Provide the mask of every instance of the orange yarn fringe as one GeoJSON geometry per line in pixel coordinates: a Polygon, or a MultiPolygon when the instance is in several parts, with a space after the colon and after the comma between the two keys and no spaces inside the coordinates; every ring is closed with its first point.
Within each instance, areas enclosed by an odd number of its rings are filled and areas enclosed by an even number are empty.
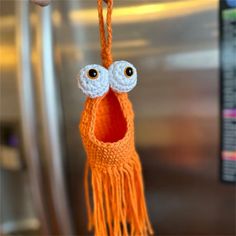
{"type": "Polygon", "coordinates": [[[94,99],[88,98],[85,107],[80,125],[81,134],[88,158],[85,170],[85,192],[88,217],[88,230],[94,228],[96,236],[135,236],[140,235],[145,236],[153,233],[146,208],[143,185],[141,165],[134,146],[134,134],[133,113],[131,103],[129,102],[127,94],[118,94],[110,90],[109,93],[100,98],[94,99]],[[91,175],[93,195],[93,211],[90,204],[89,187],[88,180],[89,170],[91,170],[91,175]]]}
{"type": "MultiPolygon", "coordinates": [[[[132,163],[124,165],[120,168],[114,167],[104,171],[93,169],[92,172],[93,200],[94,198],[94,212],[92,215],[89,200],[89,195],[87,191],[86,195],[87,195],[86,199],[89,215],[89,229],[90,231],[94,225],[95,231],[95,235],[100,236],[126,236],[130,235],[132,236],[153,234],[153,232],[148,217],[143,190],[143,186],[140,167],[139,166],[138,159],[132,163]]],[[[88,183],[86,183],[87,187],[86,188],[88,192],[88,183]]]]}

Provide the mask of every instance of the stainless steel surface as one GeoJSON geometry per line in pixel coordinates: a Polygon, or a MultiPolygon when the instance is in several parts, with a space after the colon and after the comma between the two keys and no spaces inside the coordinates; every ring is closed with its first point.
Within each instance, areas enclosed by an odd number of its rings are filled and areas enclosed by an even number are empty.
{"type": "Polygon", "coordinates": [[[31,230],[35,232],[39,231],[40,225],[39,220],[35,217],[35,213],[32,209],[32,201],[30,193],[29,195],[30,189],[29,184],[26,173],[22,171],[11,171],[0,169],[0,185],[1,197],[0,202],[1,206],[0,215],[0,230],[1,234],[10,234],[16,232],[25,230],[26,231],[31,230]]]}
{"type": "MultiPolygon", "coordinates": [[[[9,3],[4,2],[3,12],[1,12],[1,36],[4,35],[1,49],[4,54],[1,61],[1,90],[6,90],[6,96],[10,91],[12,95],[11,99],[5,96],[2,103],[5,106],[4,115],[1,114],[1,123],[13,121],[22,124],[22,139],[20,142],[24,151],[24,157],[27,169],[22,170],[18,175],[24,175],[27,170],[28,181],[19,181],[22,179],[11,178],[15,185],[17,182],[23,188],[25,184],[31,183],[31,187],[34,206],[32,210],[36,210],[34,217],[38,217],[42,235],[63,234],[73,234],[72,227],[72,221],[67,204],[67,195],[64,182],[63,159],[63,144],[61,130],[60,102],[54,74],[53,59],[52,36],[50,20],[51,16],[50,8],[46,8],[42,11],[35,7],[27,1],[9,1],[9,3]],[[18,88],[18,92],[12,93],[13,88],[18,88]],[[14,110],[14,106],[18,108],[18,112],[14,110]],[[15,33],[10,36],[9,31],[15,33]],[[7,80],[11,81],[10,86],[7,80]],[[11,76],[13,72],[15,76],[11,76]]],[[[24,219],[20,222],[14,222],[14,216],[11,222],[6,222],[11,226],[16,225],[15,230],[21,230],[17,225],[24,226],[26,231],[28,219],[24,219]]],[[[28,191],[27,198],[25,194],[22,201],[25,205],[19,202],[19,208],[24,208],[31,196],[28,191]]],[[[17,206],[17,197],[8,197],[13,201],[12,205],[17,206]]],[[[8,198],[7,194],[12,194],[12,191],[7,191],[3,198],[8,198]]],[[[4,201],[9,205],[10,201],[4,201]]],[[[31,230],[30,224],[28,230],[31,230]]]]}
{"type": "Polygon", "coordinates": [[[34,91],[33,78],[31,68],[31,40],[30,29],[29,6],[27,1],[18,2],[18,1],[16,5],[17,19],[18,23],[15,28],[17,33],[16,38],[17,42],[18,56],[19,65],[18,63],[18,89],[20,98],[21,116],[23,143],[24,154],[29,168],[28,172],[30,177],[32,191],[35,208],[37,212],[37,216],[39,217],[41,225],[45,234],[49,234],[49,227],[47,217],[45,199],[43,193],[43,185],[42,178],[41,163],[38,143],[36,111],[35,104],[35,96],[34,91]]]}
{"type": "MultiPolygon", "coordinates": [[[[215,235],[234,234],[235,230],[235,192],[234,187],[221,184],[218,177],[218,131],[218,9],[218,1],[214,0],[203,1],[187,0],[178,1],[114,1],[113,28],[114,35],[113,48],[114,60],[124,59],[132,62],[139,70],[139,84],[130,95],[136,114],[136,141],[143,165],[144,179],[146,183],[146,193],[150,214],[155,230],[164,235],[215,235]]],[[[83,106],[84,98],[77,87],[75,78],[81,67],[87,64],[100,63],[100,51],[95,1],[72,1],[67,3],[63,1],[54,3],[52,16],[54,25],[56,65],[61,91],[68,151],[68,180],[70,197],[78,233],[82,235],[87,233],[85,228],[86,220],[83,204],[82,183],[83,168],[85,157],[78,133],[77,126],[83,106]]]]}
{"type": "Polygon", "coordinates": [[[72,225],[71,227],[72,219],[69,212],[64,176],[64,170],[63,163],[64,153],[63,146],[64,142],[62,134],[62,121],[61,112],[60,95],[54,70],[53,41],[51,18],[51,6],[38,11],[40,18],[39,31],[38,35],[40,44],[39,47],[40,51],[37,51],[37,54],[40,59],[39,63],[41,74],[39,78],[40,79],[39,94],[39,99],[41,104],[42,114],[41,120],[42,124],[42,135],[43,145],[46,163],[48,164],[47,168],[50,184],[50,188],[52,195],[52,204],[55,212],[55,216],[59,230],[59,233],[65,235],[72,235],[72,225]]]}
{"type": "MultiPolygon", "coordinates": [[[[16,28],[12,22],[16,22],[16,18],[18,18],[20,23],[26,19],[27,15],[16,16],[16,1],[1,1],[0,6],[0,74],[0,81],[1,85],[0,98],[0,112],[1,146],[5,144],[4,149],[1,147],[1,160],[5,159],[6,165],[0,167],[0,190],[1,194],[0,211],[0,234],[12,233],[21,230],[33,230],[35,233],[40,228],[39,221],[36,216],[32,201],[27,173],[25,167],[24,159],[21,154],[22,146],[18,145],[19,137],[20,111],[17,78],[17,62],[22,62],[21,60],[17,60],[17,55],[16,37],[24,33],[23,36],[27,41],[27,29],[17,35],[16,28]],[[5,130],[15,141],[11,140],[11,145],[9,145],[10,140],[4,140],[4,136],[5,130]]],[[[24,45],[25,52],[24,59],[28,56],[27,45],[24,45]]],[[[25,75],[27,80],[30,72],[26,71],[25,75]]],[[[19,24],[17,28],[21,28],[21,24],[19,24]]],[[[30,133],[26,130],[25,131],[28,135],[30,133]]],[[[23,61],[27,64],[27,59],[23,61]]],[[[21,89],[25,86],[25,82],[21,89]]]]}

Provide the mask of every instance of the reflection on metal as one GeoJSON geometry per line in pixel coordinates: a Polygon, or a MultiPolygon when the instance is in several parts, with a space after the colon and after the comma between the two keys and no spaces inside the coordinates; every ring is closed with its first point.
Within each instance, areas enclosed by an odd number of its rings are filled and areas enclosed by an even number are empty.
{"type": "Polygon", "coordinates": [[[5,145],[0,145],[0,168],[2,168],[8,170],[16,171],[17,170],[21,170],[22,168],[22,163],[20,157],[20,153],[18,149],[14,147],[12,147],[5,145]]]}
{"type": "Polygon", "coordinates": [[[51,14],[51,7],[49,6],[39,11],[40,17],[39,35],[40,49],[41,71],[42,71],[40,79],[40,97],[42,108],[42,114],[43,140],[47,162],[48,162],[48,173],[53,202],[57,223],[60,229],[60,234],[65,235],[72,235],[72,231],[71,224],[72,220],[69,213],[67,197],[65,186],[65,179],[63,165],[63,147],[61,119],[61,107],[58,87],[56,81],[54,69],[53,44],[51,14]]]}
{"type": "Polygon", "coordinates": [[[59,27],[60,27],[62,20],[61,16],[62,16],[61,12],[59,12],[59,11],[55,9],[55,10],[52,11],[52,17],[53,25],[59,27]]]}
{"type": "Polygon", "coordinates": [[[0,55],[1,53],[0,61],[0,65],[2,69],[3,67],[7,68],[11,67],[16,66],[17,58],[17,56],[15,54],[15,50],[12,46],[8,45],[1,44],[0,47],[0,55]]]}
{"type": "MultiPolygon", "coordinates": [[[[113,12],[113,24],[122,24],[142,22],[151,21],[159,19],[168,19],[177,17],[184,16],[202,11],[212,10],[216,8],[217,0],[200,1],[192,0],[185,0],[181,1],[171,2],[165,3],[161,3],[147,4],[134,6],[122,7],[118,7],[114,8],[113,12]]],[[[93,9],[77,10],[73,10],[69,13],[69,17],[72,22],[78,24],[97,24],[97,9],[93,9]]]]}
{"type": "Polygon", "coordinates": [[[196,70],[203,69],[201,70],[213,69],[217,69],[218,67],[218,51],[215,49],[208,50],[204,50],[200,51],[200,50],[184,53],[178,53],[169,55],[166,57],[166,61],[167,67],[171,70],[184,70],[182,69],[189,70],[196,70]],[[208,63],[204,62],[208,61],[208,63]]]}
{"type": "Polygon", "coordinates": [[[28,231],[35,231],[37,232],[40,227],[40,224],[38,220],[33,218],[31,219],[25,219],[20,221],[14,222],[7,222],[1,225],[2,229],[2,233],[3,232],[6,234],[13,234],[17,232],[28,231]]]}
{"type": "Polygon", "coordinates": [[[18,14],[17,19],[19,23],[16,28],[17,36],[17,45],[19,60],[18,58],[19,64],[18,86],[20,99],[21,111],[21,118],[23,141],[23,147],[25,156],[27,160],[27,164],[29,168],[29,174],[31,183],[33,199],[34,203],[40,222],[44,235],[49,235],[49,228],[44,197],[40,160],[38,146],[35,109],[33,89],[33,85],[31,69],[31,40],[30,36],[29,13],[29,9],[28,2],[24,1],[17,1],[16,10],[18,14]]]}

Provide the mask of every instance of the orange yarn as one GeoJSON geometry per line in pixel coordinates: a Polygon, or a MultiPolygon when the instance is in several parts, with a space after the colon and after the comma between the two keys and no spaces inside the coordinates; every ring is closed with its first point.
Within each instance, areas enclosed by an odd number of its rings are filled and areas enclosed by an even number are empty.
{"type": "Polygon", "coordinates": [[[103,0],[97,0],[98,11],[99,25],[100,34],[101,52],[101,56],[103,64],[104,67],[108,68],[112,63],[112,55],[111,51],[112,47],[112,25],[111,20],[113,4],[113,0],[107,0],[107,16],[106,20],[107,32],[107,38],[106,35],[104,22],[103,11],[103,0]]]}
{"type": "MultiPolygon", "coordinates": [[[[134,138],[134,116],[132,106],[126,93],[117,93],[110,89],[108,93],[101,97],[93,99],[87,98],[80,124],[80,130],[87,157],[87,161],[85,169],[85,190],[86,204],[88,216],[88,230],[94,228],[96,236],[136,236],[138,235],[145,236],[153,233],[146,208],[140,162],[138,155],[135,149],[134,138]],[[89,171],[91,169],[91,175],[93,195],[93,210],[90,204],[88,179],[89,171]]],[[[108,67],[112,62],[111,50],[112,34],[111,24],[112,4],[112,0],[107,1],[108,6],[107,13],[107,40],[106,37],[102,9],[102,0],[98,0],[98,11],[99,19],[103,66],[108,67]]]]}
{"type": "Polygon", "coordinates": [[[88,163],[86,164],[85,183],[85,189],[87,209],[89,221],[89,231],[94,226],[96,236],[104,236],[109,235],[113,236],[142,235],[146,235],[153,233],[149,220],[145,203],[141,173],[141,167],[138,155],[135,150],[134,139],[134,125],[133,120],[134,116],[131,104],[126,93],[120,94],[114,92],[110,89],[109,93],[99,98],[94,99],[88,98],[85,105],[80,125],[80,129],[84,146],[88,157],[88,163]],[[88,172],[88,168],[91,168],[92,177],[93,199],[93,215],[89,201],[88,172]],[[130,225],[130,234],[128,230],[127,221],[130,225]]]}

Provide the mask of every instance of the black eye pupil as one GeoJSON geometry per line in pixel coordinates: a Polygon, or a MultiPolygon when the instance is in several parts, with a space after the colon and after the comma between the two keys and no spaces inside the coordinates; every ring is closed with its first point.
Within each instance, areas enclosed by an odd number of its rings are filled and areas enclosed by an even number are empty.
{"type": "Polygon", "coordinates": [[[133,74],[133,69],[131,67],[127,67],[125,70],[125,74],[129,77],[131,77],[133,74]]]}
{"type": "Polygon", "coordinates": [[[98,72],[94,69],[90,69],[88,73],[89,77],[94,78],[96,78],[98,74],[98,72]]]}

